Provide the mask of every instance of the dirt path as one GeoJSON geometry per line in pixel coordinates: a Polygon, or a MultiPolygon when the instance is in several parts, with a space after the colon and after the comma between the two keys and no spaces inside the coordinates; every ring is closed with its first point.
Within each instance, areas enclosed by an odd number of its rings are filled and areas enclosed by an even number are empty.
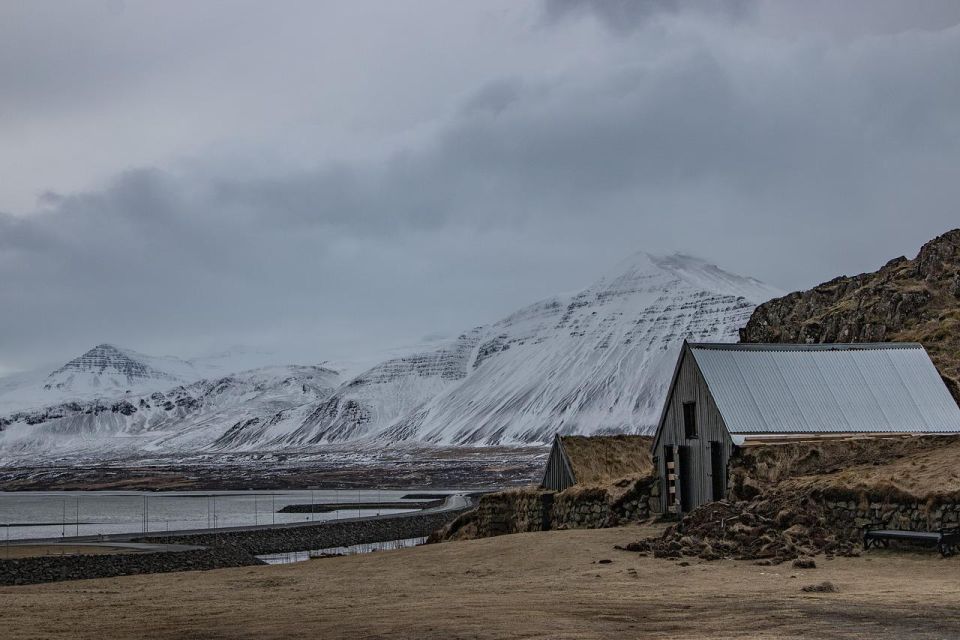
{"type": "Polygon", "coordinates": [[[960,638],[960,559],[943,560],[932,554],[896,555],[881,551],[862,558],[817,559],[818,568],[764,567],[729,561],[706,563],[692,561],[689,566],[613,550],[613,544],[630,542],[644,533],[636,527],[595,531],[560,531],[518,535],[287,565],[108,579],[0,589],[0,626],[4,638],[314,638],[698,638],[960,638]],[[802,593],[801,586],[828,580],[837,585],[839,593],[802,593]]]}

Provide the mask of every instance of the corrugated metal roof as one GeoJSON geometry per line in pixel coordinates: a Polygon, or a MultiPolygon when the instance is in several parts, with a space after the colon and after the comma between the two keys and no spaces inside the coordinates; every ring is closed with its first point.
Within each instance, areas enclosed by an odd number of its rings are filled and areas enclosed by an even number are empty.
{"type": "Polygon", "coordinates": [[[729,431],[734,434],[795,433],[931,433],[960,432],[960,411],[923,347],[914,343],[823,345],[694,344],[689,345],[729,431]]]}

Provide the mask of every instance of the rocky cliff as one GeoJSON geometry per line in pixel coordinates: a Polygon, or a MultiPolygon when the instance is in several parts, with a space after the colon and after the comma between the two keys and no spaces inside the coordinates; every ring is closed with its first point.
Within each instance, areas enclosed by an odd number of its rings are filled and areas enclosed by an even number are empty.
{"type": "Polygon", "coordinates": [[[741,342],[764,343],[813,343],[915,341],[924,345],[954,396],[960,403],[960,229],[954,229],[926,243],[915,259],[899,258],[892,260],[875,272],[848,277],[842,276],[806,291],[792,293],[769,301],[756,308],[747,324],[740,332],[741,342]]]}

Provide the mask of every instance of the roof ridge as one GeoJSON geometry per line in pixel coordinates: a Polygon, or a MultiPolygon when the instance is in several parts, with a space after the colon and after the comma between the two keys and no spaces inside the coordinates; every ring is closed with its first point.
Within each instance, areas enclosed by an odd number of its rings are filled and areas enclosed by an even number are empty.
{"type": "Polygon", "coordinates": [[[876,350],[924,349],[922,344],[915,342],[834,343],[801,344],[797,343],[702,343],[690,342],[689,347],[693,349],[739,351],[843,351],[876,350]]]}

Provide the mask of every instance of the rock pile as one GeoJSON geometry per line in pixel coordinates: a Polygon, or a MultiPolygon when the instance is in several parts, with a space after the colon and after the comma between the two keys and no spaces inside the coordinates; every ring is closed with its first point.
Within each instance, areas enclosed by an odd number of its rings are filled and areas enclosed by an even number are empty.
{"type": "Polygon", "coordinates": [[[859,555],[856,541],[831,524],[823,507],[816,501],[807,497],[769,494],[750,502],[732,502],[722,501],[706,504],[687,515],[678,523],[668,528],[660,537],[647,539],[629,544],[624,548],[629,551],[652,552],[655,557],[676,558],[691,556],[709,560],[728,558],[744,560],[758,560],[773,564],[823,553],[830,555],[859,555]]]}

